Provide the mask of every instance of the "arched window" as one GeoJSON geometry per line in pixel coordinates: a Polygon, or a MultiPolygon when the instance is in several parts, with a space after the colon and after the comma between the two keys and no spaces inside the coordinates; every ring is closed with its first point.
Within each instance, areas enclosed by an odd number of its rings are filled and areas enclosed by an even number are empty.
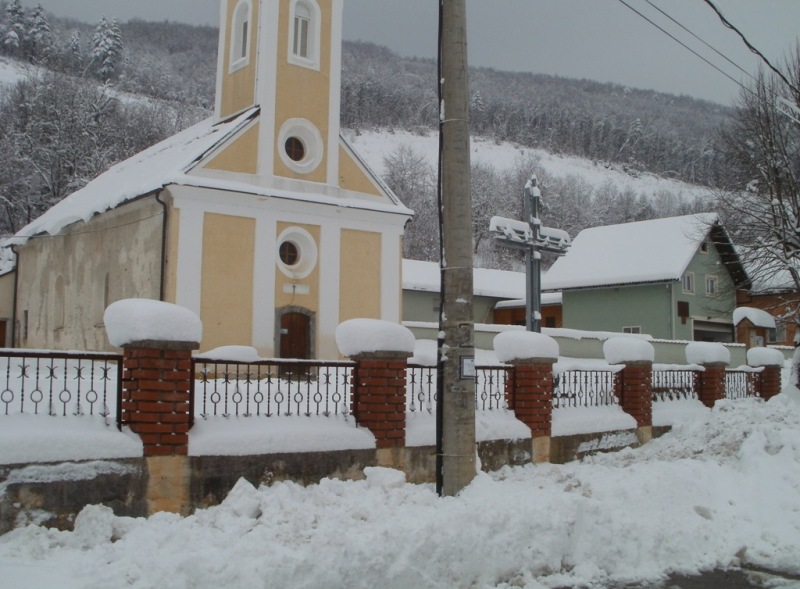
{"type": "Polygon", "coordinates": [[[242,67],[246,66],[249,62],[251,26],[251,6],[249,0],[241,0],[234,10],[231,32],[230,63],[230,71],[234,71],[242,67]]]}
{"type": "Polygon", "coordinates": [[[321,20],[319,7],[314,0],[295,0],[292,4],[292,14],[290,30],[289,62],[314,69],[319,69],[320,49],[319,45],[321,20]]]}

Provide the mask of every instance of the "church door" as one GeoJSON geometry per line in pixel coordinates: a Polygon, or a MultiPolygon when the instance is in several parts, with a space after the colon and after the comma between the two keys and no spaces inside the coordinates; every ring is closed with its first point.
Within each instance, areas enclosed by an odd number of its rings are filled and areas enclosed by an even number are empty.
{"type": "Polygon", "coordinates": [[[311,354],[310,341],[310,317],[304,314],[295,312],[281,314],[280,321],[280,347],[279,354],[281,358],[294,359],[310,359],[311,354]]]}

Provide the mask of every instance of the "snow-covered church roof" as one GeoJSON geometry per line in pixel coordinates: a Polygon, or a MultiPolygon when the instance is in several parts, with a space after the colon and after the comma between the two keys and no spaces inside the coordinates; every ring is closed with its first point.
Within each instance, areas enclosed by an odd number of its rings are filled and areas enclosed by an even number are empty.
{"type": "MultiPolygon", "coordinates": [[[[697,251],[700,244],[716,226],[728,247],[730,243],[719,225],[719,219],[716,213],[699,214],[590,228],[582,231],[575,237],[567,254],[557,260],[543,278],[543,288],[549,290],[562,290],[673,281],[679,280],[697,251]]],[[[731,247],[729,253],[735,256],[731,247]]]]}
{"type": "Polygon", "coordinates": [[[68,225],[78,221],[88,221],[95,215],[114,208],[125,202],[161,189],[169,184],[179,182],[186,172],[208,152],[243,127],[259,112],[255,107],[232,119],[216,124],[209,118],[113,166],[83,187],[68,196],[16,233],[6,244],[23,244],[31,237],[41,233],[56,234],[68,225]]]}

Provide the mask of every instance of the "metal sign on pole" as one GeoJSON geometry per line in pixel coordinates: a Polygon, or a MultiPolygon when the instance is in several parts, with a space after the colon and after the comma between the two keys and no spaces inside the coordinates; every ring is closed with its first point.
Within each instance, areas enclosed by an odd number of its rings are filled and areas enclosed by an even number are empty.
{"type": "Polygon", "coordinates": [[[506,247],[524,250],[526,262],[526,330],[541,332],[541,253],[546,252],[563,256],[572,243],[566,231],[542,226],[539,217],[539,210],[541,202],[541,192],[538,186],[538,179],[534,174],[524,187],[524,221],[495,216],[490,221],[490,231],[497,242],[506,247]]]}

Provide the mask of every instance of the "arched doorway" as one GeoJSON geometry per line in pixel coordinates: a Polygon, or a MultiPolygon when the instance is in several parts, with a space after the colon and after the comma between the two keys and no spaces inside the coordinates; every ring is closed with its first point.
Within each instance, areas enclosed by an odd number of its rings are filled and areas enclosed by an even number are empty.
{"type": "Polygon", "coordinates": [[[276,350],[280,358],[295,359],[313,359],[314,317],[312,311],[299,307],[286,307],[277,310],[277,335],[276,350]]]}

